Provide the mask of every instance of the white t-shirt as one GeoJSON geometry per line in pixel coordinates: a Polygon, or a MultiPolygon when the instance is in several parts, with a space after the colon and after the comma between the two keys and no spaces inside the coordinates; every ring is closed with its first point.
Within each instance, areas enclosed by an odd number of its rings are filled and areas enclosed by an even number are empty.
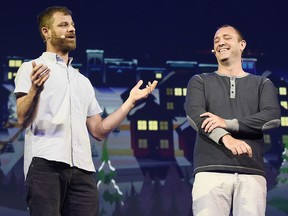
{"type": "MultiPolygon", "coordinates": [[[[86,126],[86,121],[87,117],[99,114],[102,111],[95,97],[95,91],[88,78],[87,78],[71,66],[72,58],[70,60],[68,66],[64,63],[63,59],[54,53],[44,52],[40,57],[34,60],[38,64],[42,63],[50,68],[50,76],[44,85],[44,89],[40,95],[36,116],[31,125],[26,128],[25,139],[24,162],[24,172],[26,177],[29,166],[33,157],[40,157],[49,160],[63,162],[76,167],[89,171],[96,171],[92,159],[90,142],[88,130],[86,126]]],[[[31,82],[30,75],[32,71],[32,65],[31,61],[22,64],[17,73],[15,80],[15,88],[14,93],[28,93],[31,86],[31,82]]]]}

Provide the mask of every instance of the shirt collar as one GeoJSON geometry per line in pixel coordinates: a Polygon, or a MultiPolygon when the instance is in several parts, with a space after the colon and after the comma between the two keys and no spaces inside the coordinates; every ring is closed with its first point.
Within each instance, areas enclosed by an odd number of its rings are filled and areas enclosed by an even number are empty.
{"type": "MultiPolygon", "coordinates": [[[[64,61],[62,57],[54,53],[50,52],[44,52],[42,55],[44,58],[48,60],[57,63],[55,62],[64,63],[64,61]]],[[[73,60],[73,57],[69,57],[68,60],[68,65],[72,65],[71,64],[73,60]]]]}
{"type": "Polygon", "coordinates": [[[216,74],[220,76],[223,76],[231,78],[231,77],[238,78],[243,78],[248,76],[250,74],[246,72],[245,73],[244,75],[237,76],[225,74],[222,74],[217,71],[215,71],[216,74]]]}

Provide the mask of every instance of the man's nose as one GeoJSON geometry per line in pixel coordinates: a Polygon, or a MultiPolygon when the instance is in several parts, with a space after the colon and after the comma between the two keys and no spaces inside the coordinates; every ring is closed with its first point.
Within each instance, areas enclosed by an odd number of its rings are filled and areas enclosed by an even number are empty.
{"type": "Polygon", "coordinates": [[[225,40],[224,39],[220,39],[219,42],[219,46],[221,46],[225,45],[225,40]]]}
{"type": "Polygon", "coordinates": [[[68,29],[69,32],[72,32],[70,31],[75,32],[76,31],[75,27],[72,25],[70,25],[68,29]]]}

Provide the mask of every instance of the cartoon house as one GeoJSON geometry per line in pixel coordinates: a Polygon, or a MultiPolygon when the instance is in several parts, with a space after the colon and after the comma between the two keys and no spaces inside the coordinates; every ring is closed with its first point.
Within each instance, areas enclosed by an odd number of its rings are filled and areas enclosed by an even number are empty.
{"type": "Polygon", "coordinates": [[[93,86],[103,86],[106,81],[106,77],[104,67],[104,51],[102,50],[95,50],[87,49],[86,52],[87,56],[86,75],[89,79],[93,86]]]}
{"type": "Polygon", "coordinates": [[[160,160],[165,160],[174,158],[173,131],[173,126],[172,122],[173,118],[171,113],[161,109],[160,105],[155,102],[155,97],[151,94],[144,102],[138,105],[139,106],[133,109],[136,111],[128,116],[128,120],[130,120],[131,136],[131,145],[134,152],[134,156],[137,158],[148,158],[160,160]]]}
{"type": "MultiPolygon", "coordinates": [[[[16,107],[15,103],[16,103],[15,98],[13,93],[14,89],[14,80],[18,70],[24,60],[24,58],[16,56],[8,56],[4,65],[3,66],[3,73],[1,78],[0,79],[1,83],[0,90],[1,94],[0,95],[0,119],[3,127],[10,127],[10,120],[14,122],[17,122],[16,115],[16,107]]],[[[4,128],[0,128],[1,131],[4,128]]]]}
{"type": "Polygon", "coordinates": [[[23,62],[24,60],[24,58],[16,56],[8,56],[7,59],[6,63],[3,68],[4,69],[3,78],[2,76],[3,83],[12,84],[14,84],[14,79],[16,75],[19,68],[23,62]]]}
{"type": "Polygon", "coordinates": [[[158,85],[159,87],[159,95],[161,103],[160,105],[162,110],[169,112],[174,116],[185,117],[184,106],[185,98],[187,91],[187,85],[189,80],[193,75],[197,73],[197,62],[175,61],[167,61],[166,65],[167,67],[167,74],[158,85]]]}
{"type": "Polygon", "coordinates": [[[265,145],[266,152],[265,156],[270,163],[277,169],[279,168],[282,162],[282,155],[284,148],[285,144],[288,145],[288,96],[287,92],[288,86],[287,82],[282,78],[269,71],[265,71],[262,75],[268,77],[274,84],[277,90],[279,103],[280,103],[281,113],[281,124],[279,128],[274,129],[267,131],[264,135],[264,139],[266,146],[265,145]]]}
{"type": "Polygon", "coordinates": [[[196,137],[196,132],[191,126],[189,123],[190,122],[186,120],[180,125],[176,128],[176,131],[178,135],[179,143],[179,149],[181,149],[184,153],[185,158],[192,163],[193,161],[193,156],[195,143],[196,137]]]}
{"type": "Polygon", "coordinates": [[[135,85],[137,80],[137,75],[136,70],[138,62],[136,59],[129,60],[119,59],[113,59],[105,58],[104,61],[104,67],[106,78],[106,85],[112,87],[131,87],[135,85]]]}
{"type": "Polygon", "coordinates": [[[153,67],[137,67],[137,80],[143,80],[143,83],[146,85],[149,81],[151,82],[155,80],[157,80],[159,83],[162,80],[166,71],[166,69],[165,68],[153,67]]]}

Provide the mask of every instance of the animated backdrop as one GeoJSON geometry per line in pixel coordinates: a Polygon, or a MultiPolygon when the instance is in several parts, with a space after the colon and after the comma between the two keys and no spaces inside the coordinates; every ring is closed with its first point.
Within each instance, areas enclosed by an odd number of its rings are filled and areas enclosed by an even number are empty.
{"type": "Polygon", "coordinates": [[[99,1],[83,2],[63,0],[40,1],[1,1],[1,33],[0,117],[1,121],[0,132],[0,215],[16,216],[28,215],[26,208],[23,169],[24,132],[17,126],[17,119],[15,115],[15,99],[12,93],[14,89],[13,79],[21,63],[42,54],[44,47],[37,28],[36,15],[47,6],[56,5],[65,5],[72,9],[77,31],[77,50],[70,54],[74,57],[74,66],[90,79],[95,89],[96,96],[103,110],[103,117],[108,115],[125,100],[130,88],[137,80],[142,79],[146,82],[153,79],[159,79],[158,88],[146,101],[137,105],[117,129],[111,133],[105,141],[100,143],[90,139],[95,165],[98,169],[97,178],[99,185],[102,215],[180,215],[191,215],[191,190],[193,181],[192,170],[193,149],[195,133],[187,122],[184,114],[183,105],[188,79],[195,73],[216,71],[215,58],[211,53],[212,39],[216,27],[227,23],[239,27],[245,35],[248,43],[243,66],[249,72],[269,77],[276,85],[282,110],[281,127],[265,134],[266,151],[265,160],[268,184],[267,215],[279,216],[288,215],[287,178],[288,131],[287,96],[287,50],[285,46],[287,38],[287,32],[283,30],[287,20],[286,8],[282,3],[270,1],[241,1],[241,5],[228,1],[190,1],[162,0],[149,2],[128,0],[122,1],[99,1]]]}

